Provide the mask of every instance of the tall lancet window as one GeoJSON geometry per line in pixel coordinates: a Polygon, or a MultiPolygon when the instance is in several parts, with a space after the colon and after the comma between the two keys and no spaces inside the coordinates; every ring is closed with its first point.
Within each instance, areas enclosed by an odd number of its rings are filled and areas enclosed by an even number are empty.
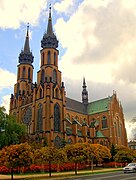
{"type": "Polygon", "coordinates": [[[38,132],[42,132],[43,130],[43,126],[42,117],[42,113],[43,109],[42,111],[43,107],[42,109],[42,104],[40,104],[38,105],[37,114],[37,124],[36,131],[38,132]]]}
{"type": "Polygon", "coordinates": [[[20,79],[20,68],[18,68],[18,79],[20,79]]]}
{"type": "Polygon", "coordinates": [[[44,83],[45,75],[45,73],[43,69],[42,68],[41,77],[41,82],[44,83]]]}
{"type": "Polygon", "coordinates": [[[30,68],[29,66],[28,73],[28,80],[30,80],[30,68]]]}
{"type": "Polygon", "coordinates": [[[22,76],[22,78],[25,78],[25,67],[23,67],[22,76]]]}
{"type": "Polygon", "coordinates": [[[41,66],[45,65],[44,64],[44,52],[42,53],[41,66]]]}
{"type": "Polygon", "coordinates": [[[51,56],[50,51],[48,51],[47,64],[50,64],[51,58],[51,56]]]}
{"type": "Polygon", "coordinates": [[[60,108],[58,104],[55,104],[54,109],[54,131],[56,132],[60,132],[60,108]]]}
{"type": "Polygon", "coordinates": [[[57,59],[56,52],[54,52],[54,64],[56,67],[57,63],[57,59]]]}
{"type": "Polygon", "coordinates": [[[28,108],[25,113],[23,119],[23,123],[26,124],[27,128],[27,132],[30,133],[30,128],[32,117],[32,108],[28,108]]]}

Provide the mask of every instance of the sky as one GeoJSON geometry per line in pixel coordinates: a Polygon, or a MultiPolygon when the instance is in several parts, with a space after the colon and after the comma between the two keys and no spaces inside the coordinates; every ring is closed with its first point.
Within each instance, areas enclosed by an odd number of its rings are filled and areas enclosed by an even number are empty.
{"type": "Polygon", "coordinates": [[[125,122],[127,130],[128,138],[131,139],[136,128],[136,65],[136,0],[53,0],[0,0],[0,106],[5,106],[8,113],[9,106],[10,94],[13,93],[14,84],[16,83],[16,74],[19,54],[24,45],[27,23],[29,23],[30,29],[30,47],[34,56],[34,81],[36,81],[36,75],[40,65],[40,58],[41,40],[46,29],[47,25],[49,6],[50,2],[52,5],[52,14],[54,31],[59,41],[59,69],[62,73],[62,77],[66,88],[66,95],[71,98],[81,101],[82,83],[84,77],[85,77],[89,94],[89,101],[93,101],[113,95],[113,90],[116,91],[117,96],[123,107],[125,122]]]}

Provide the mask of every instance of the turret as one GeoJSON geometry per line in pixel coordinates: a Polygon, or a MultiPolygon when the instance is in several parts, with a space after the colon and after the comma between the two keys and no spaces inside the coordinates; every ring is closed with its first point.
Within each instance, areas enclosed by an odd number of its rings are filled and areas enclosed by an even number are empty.
{"type": "Polygon", "coordinates": [[[86,85],[85,78],[83,78],[83,84],[82,88],[83,86],[82,95],[82,101],[84,105],[87,105],[88,103],[88,91],[86,89],[87,86],[86,85]]]}
{"type": "Polygon", "coordinates": [[[48,26],[47,27],[47,31],[48,32],[44,33],[43,39],[41,41],[41,46],[43,49],[46,48],[52,48],[56,49],[58,46],[58,41],[54,33],[53,32],[52,22],[51,11],[51,7],[49,8],[50,12],[49,10],[48,26]]]}

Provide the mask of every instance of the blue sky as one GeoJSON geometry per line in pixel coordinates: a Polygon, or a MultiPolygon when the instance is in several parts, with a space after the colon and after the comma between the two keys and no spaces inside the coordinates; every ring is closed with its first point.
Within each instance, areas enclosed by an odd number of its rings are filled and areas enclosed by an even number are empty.
{"type": "Polygon", "coordinates": [[[16,81],[16,74],[19,54],[24,45],[27,24],[29,21],[30,27],[30,47],[32,50],[34,57],[34,81],[36,81],[36,74],[39,69],[40,55],[40,42],[47,26],[48,12],[49,3],[52,3],[52,13],[54,30],[59,40],[59,69],[62,73],[63,80],[65,83],[67,96],[81,101],[82,82],[83,76],[85,76],[89,93],[89,100],[91,101],[106,97],[113,94],[113,90],[115,90],[119,99],[121,102],[123,107],[127,130],[130,138],[131,136],[131,130],[136,127],[136,124],[127,123],[136,116],[135,103],[136,105],[136,77],[135,73],[136,61],[136,11],[135,13],[136,5],[135,0],[71,0],[54,0],[50,1],[44,0],[1,0],[0,3],[0,82],[0,105],[4,105],[8,112],[10,94],[13,93],[13,88],[16,81]]]}

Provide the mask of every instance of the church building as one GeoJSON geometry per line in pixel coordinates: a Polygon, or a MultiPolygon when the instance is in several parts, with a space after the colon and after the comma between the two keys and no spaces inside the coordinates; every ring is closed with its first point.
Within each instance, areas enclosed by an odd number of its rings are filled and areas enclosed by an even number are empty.
{"type": "Polygon", "coordinates": [[[14,87],[14,92],[11,96],[10,103],[10,114],[16,116],[17,122],[26,124],[28,133],[34,140],[44,142],[45,140],[49,147],[54,145],[60,147],[64,142],[68,144],[85,142],[92,143],[97,143],[104,145],[108,147],[112,144],[121,146],[122,145],[127,146],[127,136],[125,127],[125,123],[123,111],[121,104],[118,100],[115,91],[111,96],[92,102],[88,102],[88,93],[85,78],[83,78],[82,90],[81,97],[81,102],[67,97],[66,94],[64,82],[62,82],[62,74],[58,67],[58,57],[59,53],[58,46],[58,41],[56,35],[54,34],[52,24],[51,9],[50,7],[47,29],[46,33],[43,36],[41,41],[40,60],[40,68],[37,74],[37,82],[33,83],[33,72],[34,68],[33,66],[34,56],[30,50],[29,41],[29,27],[27,27],[27,31],[25,41],[24,48],[19,55],[19,63],[17,66],[17,81],[14,87]]]}

